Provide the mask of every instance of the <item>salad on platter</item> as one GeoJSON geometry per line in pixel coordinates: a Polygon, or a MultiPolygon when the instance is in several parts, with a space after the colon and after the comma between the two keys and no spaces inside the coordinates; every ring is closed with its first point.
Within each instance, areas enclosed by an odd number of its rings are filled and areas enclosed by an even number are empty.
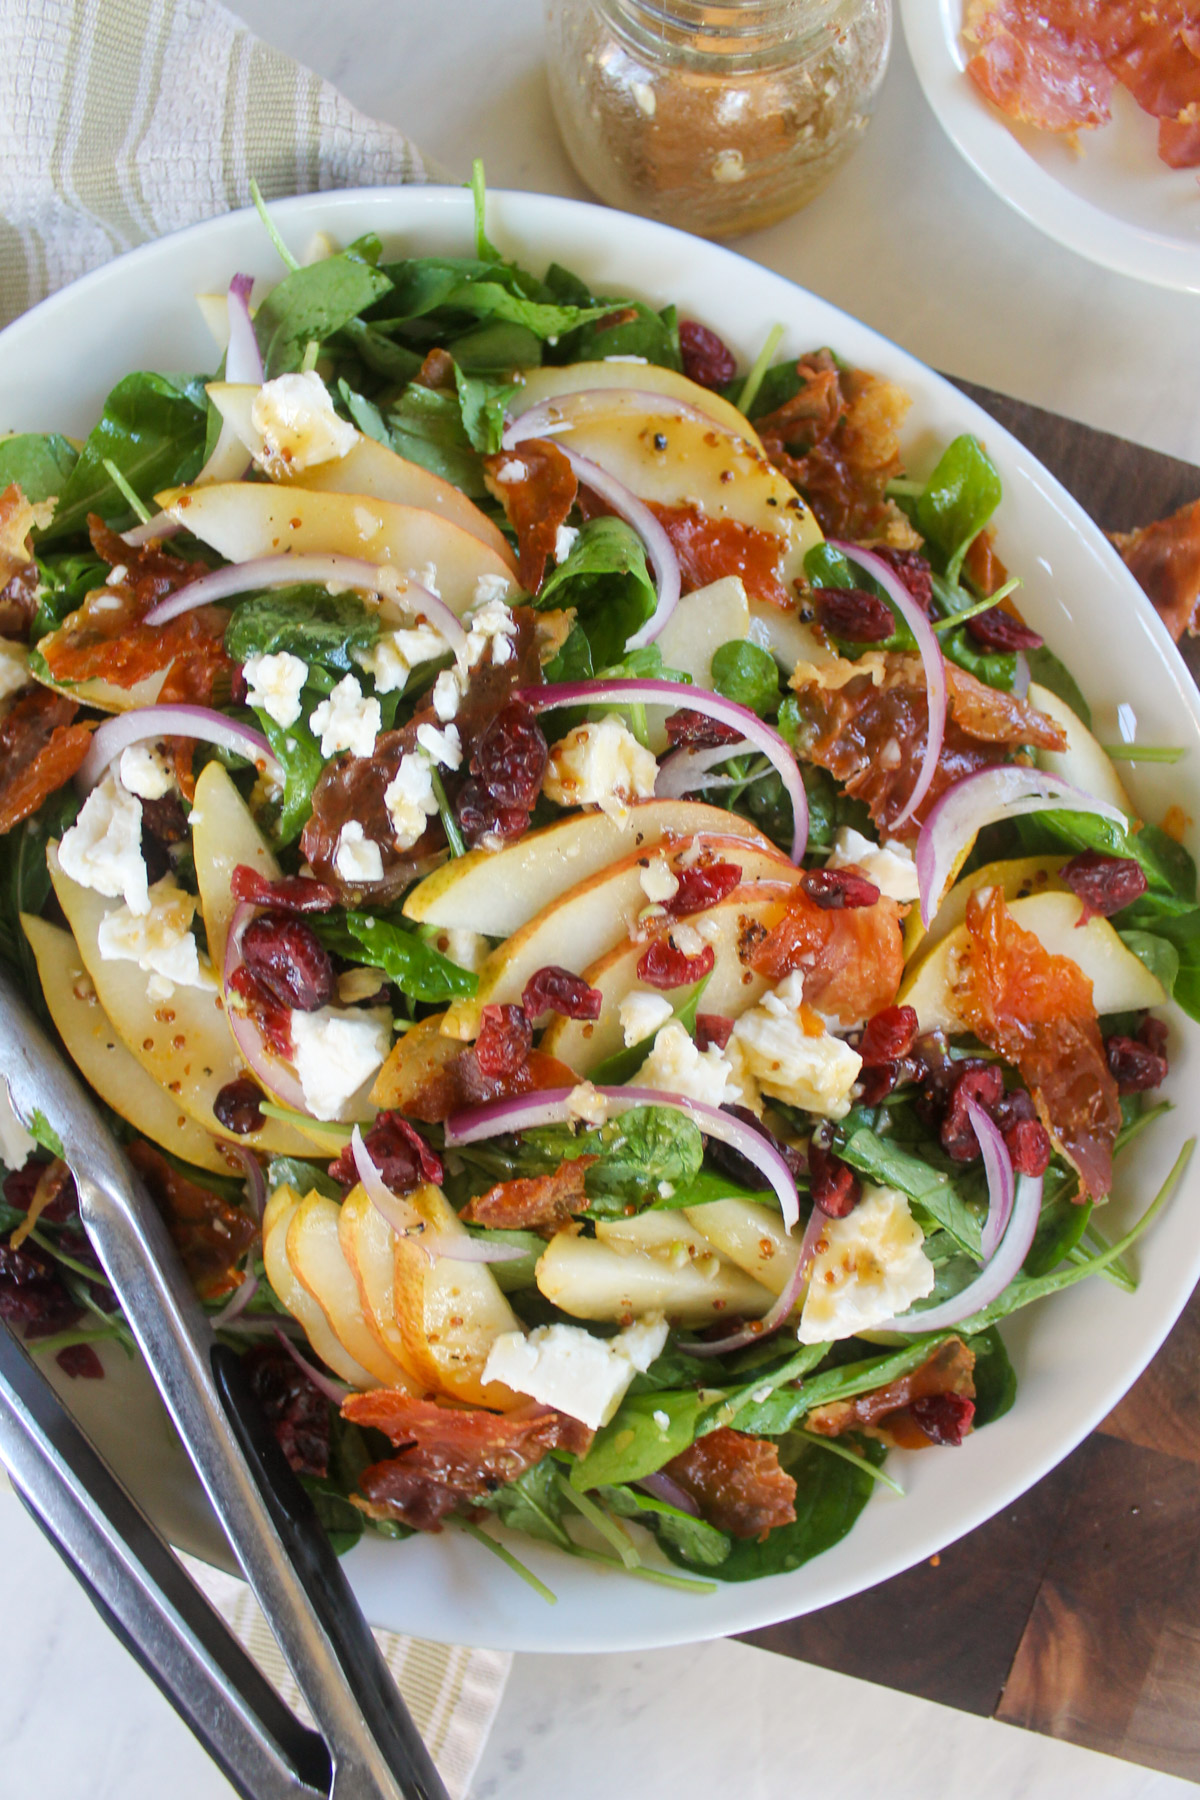
{"type": "MultiPolygon", "coordinates": [[[[552,1599],[514,1547],[513,1531],[637,1578],[696,1590],[792,1570],[844,1537],[878,1485],[898,1486],[889,1451],[950,1450],[1021,1402],[1000,1326],[1009,1315],[1093,1275],[1132,1290],[1131,1245],[1169,1198],[1191,1145],[1129,1231],[1103,1229],[1123,1146],[1166,1114],[1172,1004],[1200,1018],[1200,906],[1174,819],[1141,819],[1122,779],[1129,747],[1101,745],[1070,670],[1025,621],[993,535],[1002,483],[981,441],[960,435],[918,471],[902,458],[903,391],[825,347],[768,341],[745,369],[712,327],[550,267],[536,276],[490,244],[477,171],[475,255],[449,258],[320,240],[268,290],[239,275],[200,302],[216,336],[217,377],[134,371],[118,382],[85,442],[27,432],[0,442],[0,954],[94,1092],[339,1548],[363,1534],[463,1531],[552,1599]]],[[[1,1117],[0,1314],[78,1379],[102,1375],[98,1346],[134,1346],[86,1237],[51,1125],[1,1117]]]]}

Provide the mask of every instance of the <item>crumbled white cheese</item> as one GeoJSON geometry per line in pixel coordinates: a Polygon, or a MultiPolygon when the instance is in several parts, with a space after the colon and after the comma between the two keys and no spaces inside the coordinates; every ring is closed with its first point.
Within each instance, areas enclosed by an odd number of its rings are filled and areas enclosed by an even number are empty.
{"type": "Polygon", "coordinates": [[[646,357],[634,354],[608,354],[602,360],[607,363],[618,363],[647,365],[648,361],[646,357]]]}
{"type": "Polygon", "coordinates": [[[361,822],[352,818],[343,825],[337,843],[334,859],[335,870],[342,880],[354,884],[367,884],[383,880],[383,866],[381,849],[378,843],[366,837],[361,822]]]}
{"type": "Polygon", "coordinates": [[[37,1146],[34,1139],[18,1118],[12,1105],[7,1084],[4,1080],[0,1078],[0,1161],[10,1171],[15,1172],[23,1168],[29,1156],[37,1146]]]}
{"type": "Polygon", "coordinates": [[[314,709],[309,721],[312,731],[320,738],[322,755],[328,758],[340,751],[349,751],[356,757],[365,758],[372,754],[382,723],[381,707],[377,698],[364,696],[356,676],[346,675],[333,689],[329,697],[314,709]]]}
{"type": "Polygon", "coordinates": [[[438,812],[438,802],[432,785],[432,765],[423,751],[417,750],[403,756],[396,774],[385,790],[384,799],[395,833],[397,846],[402,850],[411,848],[425,831],[427,819],[438,812]]]}
{"type": "Polygon", "coordinates": [[[652,1414],[653,1421],[660,1431],[667,1432],[670,1427],[670,1416],[664,1409],[656,1409],[652,1414]]]}
{"type": "Polygon", "coordinates": [[[642,745],[619,717],[610,714],[600,721],[578,726],[555,744],[550,752],[543,787],[548,798],[563,806],[595,805],[618,824],[626,820],[632,800],[652,797],[659,767],[653,753],[642,745]]]}
{"type": "Polygon", "coordinates": [[[578,529],[561,524],[557,529],[555,541],[554,554],[556,564],[561,564],[566,561],[579,535],[578,529]]]}
{"type": "Polygon", "coordinates": [[[660,851],[651,860],[648,866],[640,872],[639,881],[645,896],[653,903],[662,903],[671,899],[677,892],[680,884],[677,876],[673,873],[665,856],[660,851]]]}
{"type": "Polygon", "coordinates": [[[462,696],[462,692],[454,670],[447,669],[440,672],[435,681],[432,692],[432,704],[437,717],[443,723],[448,723],[456,717],[462,696]]]}
{"type": "Polygon", "coordinates": [[[28,652],[24,645],[5,639],[0,639],[0,701],[18,692],[31,682],[28,664],[28,652]]]}
{"type": "Polygon", "coordinates": [[[417,726],[417,742],[435,764],[455,772],[461,765],[463,754],[461,740],[457,727],[451,723],[442,730],[428,722],[423,722],[417,726]]]}
{"type": "Polygon", "coordinates": [[[107,912],[98,925],[97,942],[102,961],[131,961],[163,982],[184,986],[204,986],[196,944],[191,927],[197,904],[195,897],[180,888],[172,873],[165,876],[148,889],[149,909],[146,913],[132,911],[126,904],[107,912]]]}
{"type": "Polygon", "coordinates": [[[674,1012],[671,1003],[662,993],[635,989],[625,996],[619,1004],[618,1014],[626,1047],[631,1047],[652,1037],[674,1012]]]}
{"type": "Polygon", "coordinates": [[[597,1126],[604,1124],[608,1116],[608,1097],[597,1090],[590,1081],[583,1081],[573,1088],[567,1098],[567,1106],[570,1116],[590,1125],[597,1126]]]}
{"type": "Polygon", "coordinates": [[[418,586],[422,587],[436,598],[441,598],[440,590],[437,584],[439,578],[436,564],[431,561],[425,564],[418,570],[410,571],[411,578],[418,586]]]}
{"type": "Polygon", "coordinates": [[[639,1085],[679,1094],[715,1108],[741,1099],[741,1089],[733,1079],[731,1067],[722,1050],[714,1043],[701,1053],[684,1027],[675,1020],[658,1031],[653,1048],[639,1074],[639,1085]]]}
{"type": "Polygon", "coordinates": [[[58,848],[59,862],[64,873],[82,886],[110,898],[122,897],[132,913],[145,914],[150,910],[147,869],[141,853],[142,811],[140,801],[121,787],[110,769],[86,800],[73,826],[64,835],[58,848]]]}
{"type": "Polygon", "coordinates": [[[403,689],[414,667],[445,654],[447,647],[444,637],[432,626],[424,623],[408,629],[398,629],[382,634],[371,648],[355,653],[355,661],[373,678],[377,694],[386,694],[403,689]]]}
{"type": "Polygon", "coordinates": [[[308,467],[343,457],[358,442],[357,428],[337,416],[322,378],[315,370],[282,375],[262,385],[251,404],[251,423],[264,441],[260,464],[272,478],[279,480],[308,467]]]}
{"type": "Polygon", "coordinates": [[[505,578],[485,574],[476,587],[477,608],[465,621],[469,626],[467,638],[456,654],[456,667],[463,678],[479,664],[490,646],[493,664],[502,665],[513,658],[513,649],[509,640],[517,634],[518,627],[511,610],[504,602],[503,595],[494,593],[494,584],[503,583],[507,592],[505,578]]]}
{"type": "MultiPolygon", "coordinates": [[[[473,600],[473,607],[483,610],[505,602],[514,585],[508,576],[494,572],[486,572],[478,577],[474,591],[473,600]]],[[[505,613],[510,610],[505,606],[505,613]]]]}
{"type": "Polygon", "coordinates": [[[528,466],[516,458],[511,458],[506,461],[496,470],[495,479],[500,485],[515,485],[525,480],[528,475],[528,466]]]}
{"type": "Polygon", "coordinates": [[[876,844],[849,826],[838,829],[827,867],[838,868],[853,864],[885,895],[899,902],[910,902],[918,899],[920,892],[915,862],[909,847],[897,840],[886,840],[881,844],[876,844]]]}
{"type": "Polygon", "coordinates": [[[683,955],[691,959],[701,955],[705,946],[705,940],[700,934],[696,926],[687,921],[679,921],[674,924],[670,933],[673,944],[683,955]]]}
{"type": "Polygon", "coordinates": [[[596,1430],[611,1420],[636,1373],[645,1372],[666,1345],[668,1327],[661,1314],[639,1320],[610,1339],[599,1338],[582,1327],[559,1324],[535,1328],[527,1337],[519,1331],[501,1334],[494,1340],[483,1373],[484,1382],[498,1381],[544,1405],[553,1406],[596,1430]]]}
{"type": "Polygon", "coordinates": [[[766,994],[760,1004],[744,1013],[736,1020],[727,1050],[736,1080],[743,1086],[745,1103],[760,1110],[759,1091],[816,1114],[841,1119],[849,1109],[851,1090],[862,1067],[861,1058],[846,1044],[824,1030],[814,1035],[806,1030],[799,1013],[803,975],[788,977],[774,992],[766,994]]]}
{"type": "Polygon", "coordinates": [[[144,800],[154,800],[163,797],[172,791],[176,785],[173,769],[167,759],[155,746],[145,743],[137,743],[127,746],[122,752],[119,765],[119,780],[126,791],[144,800]]]}
{"type": "Polygon", "coordinates": [[[936,1272],[923,1250],[923,1234],[912,1218],[906,1198],[894,1189],[865,1185],[860,1203],[844,1218],[826,1220],[813,1262],[798,1335],[801,1342],[814,1343],[844,1339],[905,1313],[914,1301],[932,1293],[936,1272]]]}
{"type": "Polygon", "coordinates": [[[391,1045],[390,1011],[347,1012],[328,1007],[309,1013],[294,1010],[291,1016],[294,1065],[309,1113],[319,1119],[339,1119],[351,1100],[381,1065],[391,1045]]]}
{"type": "Polygon", "coordinates": [[[285,652],[248,656],[243,666],[243,674],[248,685],[247,702],[253,708],[264,711],[285,730],[298,720],[302,710],[300,696],[309,672],[305,661],[289,652],[285,652]]]}
{"type": "Polygon", "coordinates": [[[433,947],[441,954],[460,967],[476,973],[480,970],[491,952],[490,940],[484,935],[468,928],[455,928],[442,929],[433,940],[433,947]]]}

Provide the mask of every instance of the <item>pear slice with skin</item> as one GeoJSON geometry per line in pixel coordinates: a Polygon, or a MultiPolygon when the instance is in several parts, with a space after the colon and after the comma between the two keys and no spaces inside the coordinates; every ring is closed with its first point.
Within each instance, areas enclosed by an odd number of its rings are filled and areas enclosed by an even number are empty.
{"type": "Polygon", "coordinates": [[[142,1135],[187,1162],[222,1176],[242,1173],[231,1147],[226,1152],[204,1127],[182,1109],[127,1048],[105,1012],[71,934],[33,916],[21,914],[21,924],[35,956],[45,1000],[54,1023],[72,1060],[100,1099],[142,1135]]]}
{"type": "Polygon", "coordinates": [[[343,1254],[356,1282],[363,1315],[379,1346],[392,1362],[400,1366],[415,1393],[429,1392],[428,1386],[412,1369],[396,1319],[395,1307],[394,1230],[372,1203],[360,1183],[347,1194],[339,1209],[338,1234],[343,1254]]]}
{"type": "Polygon", "coordinates": [[[229,928],[238,903],[230,887],[235,868],[241,864],[252,868],[270,882],[280,878],[280,867],[248,807],[225,767],[215,759],[206,764],[197,780],[190,819],[195,870],[210,955],[215,969],[223,968],[229,928]]]}
{"type": "Polygon", "coordinates": [[[364,1312],[356,1278],[344,1254],[339,1235],[340,1205],[329,1197],[313,1191],[299,1204],[286,1230],[286,1256],[294,1274],[324,1312],[330,1328],[346,1350],[381,1385],[415,1393],[422,1391],[409,1375],[408,1370],[388,1353],[371,1329],[364,1312]]]}
{"type": "Polygon", "coordinates": [[[725,1258],[740,1267],[777,1297],[783,1292],[795,1269],[800,1254],[802,1232],[788,1232],[777,1208],[730,1197],[685,1210],[685,1217],[725,1258]]]}
{"type": "Polygon", "coordinates": [[[371,1373],[351,1356],[332,1329],[321,1306],[295,1274],[287,1255],[287,1238],[290,1227],[302,1203],[300,1195],[286,1183],[273,1192],[265,1209],[262,1224],[262,1251],[265,1273],[273,1291],[288,1313],[301,1324],[312,1348],[323,1363],[351,1387],[365,1391],[380,1385],[371,1373]]]}
{"type": "Polygon", "coordinates": [[[913,906],[904,922],[904,938],[906,961],[911,971],[951,931],[964,922],[969,894],[979,887],[1000,886],[1007,902],[1049,890],[1068,891],[1058,872],[1068,859],[1062,854],[998,860],[980,868],[948,890],[927,931],[921,927],[919,907],[913,906]]]}

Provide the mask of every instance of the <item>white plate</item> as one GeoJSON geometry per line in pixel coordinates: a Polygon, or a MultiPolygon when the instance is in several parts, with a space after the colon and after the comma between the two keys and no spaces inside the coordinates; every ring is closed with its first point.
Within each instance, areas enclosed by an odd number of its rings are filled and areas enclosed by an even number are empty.
{"type": "Polygon", "coordinates": [[[1078,135],[1079,151],[1060,135],[1010,123],[984,97],[965,73],[968,56],[961,39],[965,0],[899,0],[905,36],[923,90],[939,122],[962,155],[991,188],[1029,222],[1066,247],[1107,268],[1164,287],[1200,293],[1200,189],[1196,170],[1171,170],[1156,154],[1157,125],[1122,88],[1115,91],[1110,124],[1078,135]]]}
{"type": "MultiPolygon", "coordinates": [[[[838,1601],[925,1558],[1005,1506],[1048,1471],[1103,1418],[1157,1350],[1200,1275],[1200,1158],[1190,1179],[1139,1254],[1144,1279],[1133,1297],[1098,1279],[1018,1316],[1005,1332],[1022,1380],[1016,1409],[958,1449],[894,1456],[890,1464],[909,1491],[903,1500],[879,1490],[847,1540],[797,1572],[698,1598],[600,1572],[523,1540],[518,1548],[560,1596],[551,1608],[462,1534],[360,1545],[348,1563],[369,1617],[382,1625],[441,1640],[538,1650],[615,1650],[684,1642],[749,1629],[838,1601]]],[[[996,459],[1006,487],[997,546],[1006,564],[1025,578],[1022,608],[1072,666],[1094,707],[1102,740],[1117,739],[1117,704],[1130,705],[1154,742],[1187,745],[1188,758],[1176,768],[1148,767],[1133,788],[1148,816],[1160,816],[1173,800],[1200,816],[1200,705],[1187,671],[1155,614],[1095,526],[1021,445],[951,386],[869,329],[783,279],[725,250],[644,220],[562,199],[498,193],[489,201],[489,226],[500,245],[539,269],[554,258],[579,271],[599,289],[673,301],[720,329],[745,360],[752,358],[776,320],[786,325],[785,350],[797,354],[822,344],[897,381],[914,397],[905,435],[910,468],[927,471],[940,445],[962,430],[979,433],[996,459]]],[[[55,296],[0,335],[2,427],[86,432],[112,382],[132,368],[208,369],[213,350],[191,296],[223,287],[236,269],[274,282],[281,269],[253,213],[212,221],[132,253],[55,296]]],[[[184,1546],[221,1557],[143,1378],[110,1357],[111,1382],[67,1386],[138,1491],[184,1546]]],[[[272,209],[285,237],[299,253],[319,228],[343,243],[370,229],[409,253],[470,252],[470,199],[462,190],[406,189],[311,196],[272,209]]],[[[1121,1166],[1116,1219],[1132,1219],[1156,1189],[1186,1133],[1179,1115],[1139,1141],[1121,1166]]],[[[1173,1032],[1171,1089],[1185,1095],[1200,1066],[1200,1028],[1173,1032]]]]}

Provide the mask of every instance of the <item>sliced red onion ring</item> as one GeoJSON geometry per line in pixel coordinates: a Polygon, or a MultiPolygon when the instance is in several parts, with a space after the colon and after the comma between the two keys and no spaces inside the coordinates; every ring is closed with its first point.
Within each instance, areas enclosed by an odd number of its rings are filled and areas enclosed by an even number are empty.
{"type": "Polygon", "coordinates": [[[920,829],[915,856],[921,900],[921,921],[927,926],[939,906],[960,855],[982,827],[997,821],[1044,810],[1059,810],[1097,814],[1125,827],[1126,815],[1114,805],[1099,800],[1050,773],[1012,764],[986,769],[960,779],[941,796],[920,829]]]}
{"type": "Polygon", "coordinates": [[[166,512],[158,512],[146,522],[121,534],[121,541],[133,548],[140,548],[154,540],[162,541],[180,534],[184,529],[182,524],[166,512]]]}
{"type": "Polygon", "coordinates": [[[288,1066],[270,1052],[259,1028],[252,1018],[241,1009],[241,999],[231,985],[233,974],[243,961],[241,947],[242,938],[258,909],[250,902],[240,902],[234,912],[227,937],[222,982],[226,1014],[236,1043],[245,1061],[264,1087],[276,1100],[297,1112],[309,1116],[309,1106],[298,1078],[288,1066]]]}
{"type": "Polygon", "coordinates": [[[215,745],[240,755],[280,780],[283,773],[264,735],[209,708],[182,703],[133,709],[109,717],[94,733],[89,750],[76,776],[77,786],[86,792],[96,785],[113,760],[129,745],[168,736],[185,737],[215,745]]]}
{"type": "Polygon", "coordinates": [[[400,576],[391,566],[336,554],[286,554],[218,568],[163,600],[144,617],[147,624],[160,625],[197,608],[257,589],[292,585],[296,583],[333,584],[376,593],[429,620],[456,651],[465,640],[466,632],[454,611],[428,589],[400,576]]]}
{"type": "Polygon", "coordinates": [[[308,1378],[331,1403],[340,1408],[343,1401],[355,1390],[348,1385],[337,1381],[319,1370],[299,1352],[284,1331],[276,1325],[275,1334],[292,1359],[308,1378]]]}
{"type": "Polygon", "coordinates": [[[1015,1204],[1002,1241],[975,1281],[952,1298],[931,1308],[884,1321],[872,1326],[873,1331],[907,1334],[924,1334],[951,1328],[989,1304],[1009,1285],[1019,1272],[1033,1242],[1040,1216],[1043,1186],[1042,1178],[1022,1175],[1017,1182],[1015,1204]]]}
{"type": "Polygon", "coordinates": [[[738,785],[736,777],[710,774],[711,770],[730,759],[751,752],[753,747],[746,739],[735,742],[700,748],[686,746],[677,750],[661,764],[655,786],[655,798],[674,798],[696,790],[734,785],[738,785]]]}
{"type": "Polygon", "coordinates": [[[639,1479],[633,1484],[642,1489],[658,1500],[694,1517],[700,1517],[700,1509],[696,1500],[661,1469],[639,1479]]]}
{"type": "Polygon", "coordinates": [[[979,1143],[988,1184],[989,1210],[982,1232],[981,1245],[984,1264],[988,1263],[996,1252],[1007,1228],[1012,1212],[1015,1194],[1015,1176],[1010,1154],[1000,1131],[988,1114],[974,1100],[967,1100],[966,1111],[979,1143]]]}
{"type": "Polygon", "coordinates": [[[1024,699],[1027,694],[1031,678],[1031,672],[1028,658],[1024,651],[1016,651],[1015,656],[1015,666],[1012,692],[1016,698],[1024,699]]]}
{"type": "Polygon", "coordinates": [[[687,1344],[680,1347],[689,1355],[707,1357],[725,1354],[761,1341],[781,1328],[790,1317],[801,1292],[827,1220],[815,1204],[800,1244],[796,1265],[781,1293],[761,1320],[750,1322],[725,1338],[687,1344]]]}
{"type": "Polygon", "coordinates": [[[944,739],[947,699],[945,664],[942,650],[931,623],[889,564],[875,553],[852,543],[830,539],[829,544],[865,570],[883,589],[889,601],[911,630],[922,660],[928,699],[929,725],[926,748],[920,770],[905,807],[892,823],[893,831],[911,818],[928,792],[935,774],[944,739]]]}
{"type": "Polygon", "coordinates": [[[502,448],[510,451],[529,438],[550,438],[571,430],[595,417],[625,412],[696,420],[729,436],[728,428],[693,404],[646,390],[601,388],[582,390],[548,398],[506,422],[502,438],[502,448]]]}
{"type": "Polygon", "coordinates": [[[264,369],[249,308],[253,277],[239,272],[231,280],[227,296],[227,307],[229,326],[229,340],[226,354],[225,379],[229,384],[261,384],[264,378],[264,369]]]}
{"type": "Polygon", "coordinates": [[[797,865],[803,857],[808,837],[808,808],[804,785],[794,755],[782,737],[748,708],[705,689],[656,679],[618,680],[556,684],[521,690],[517,696],[537,713],[568,705],[664,705],[677,711],[682,697],[688,709],[740,730],[747,744],[765,755],[779,774],[792,803],[794,830],[791,858],[797,865]]]}
{"type": "MultiPolygon", "coordinates": [[[[799,1219],[799,1204],[794,1179],[783,1156],[764,1134],[725,1111],[676,1093],[643,1087],[598,1087],[592,1091],[604,1098],[612,1114],[643,1106],[670,1106],[684,1111],[704,1133],[733,1147],[767,1178],[779,1201],[785,1224],[790,1229],[799,1219]]],[[[577,1117],[570,1106],[575,1088],[546,1089],[511,1099],[498,1100],[454,1113],[445,1123],[445,1146],[454,1148],[510,1132],[519,1132],[542,1125],[567,1122],[577,1117]]]]}
{"type": "Polygon", "coordinates": [[[496,1263],[521,1259],[527,1252],[519,1246],[490,1242],[485,1239],[459,1238],[429,1232],[418,1210],[386,1185],[366,1146],[357,1124],[352,1131],[351,1148],[356,1170],[368,1198],[399,1237],[414,1237],[431,1262],[440,1257],[461,1262],[496,1263]]]}
{"type": "Polygon", "coordinates": [[[266,1182],[261,1165],[254,1153],[245,1146],[236,1146],[237,1154],[246,1172],[246,1189],[255,1220],[261,1222],[267,1202],[266,1182]]]}
{"type": "Polygon", "coordinates": [[[214,1330],[222,1329],[237,1320],[249,1304],[258,1288],[258,1278],[252,1274],[246,1274],[243,1280],[226,1306],[218,1313],[210,1317],[209,1323],[214,1330]]]}

